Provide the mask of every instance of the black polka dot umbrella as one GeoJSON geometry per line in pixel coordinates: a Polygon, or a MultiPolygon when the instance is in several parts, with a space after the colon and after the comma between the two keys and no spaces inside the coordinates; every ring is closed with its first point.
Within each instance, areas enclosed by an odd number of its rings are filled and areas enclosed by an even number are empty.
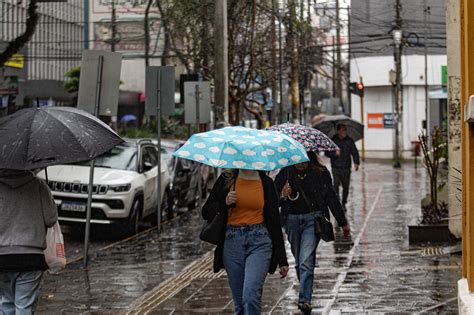
{"type": "Polygon", "coordinates": [[[283,123],[285,124],[276,125],[269,128],[271,130],[279,132],[287,135],[291,137],[300,143],[308,151],[321,152],[325,152],[336,151],[338,148],[336,144],[327,136],[322,132],[313,128],[307,126],[294,124],[290,123],[283,123]]]}

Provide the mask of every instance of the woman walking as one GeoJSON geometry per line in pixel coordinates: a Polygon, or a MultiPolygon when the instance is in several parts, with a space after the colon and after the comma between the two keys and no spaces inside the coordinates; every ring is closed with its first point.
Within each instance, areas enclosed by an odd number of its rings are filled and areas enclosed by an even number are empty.
{"type": "Polygon", "coordinates": [[[234,170],[224,172],[217,180],[202,211],[203,218],[208,221],[212,221],[217,214],[225,216],[226,227],[220,233],[220,241],[215,251],[214,264],[214,271],[218,272],[222,267],[226,270],[234,304],[234,314],[260,314],[263,286],[267,273],[274,273],[278,265],[282,279],[288,272],[288,267],[278,208],[279,202],[273,181],[265,172],[246,170],[234,170]]]}
{"type": "Polygon", "coordinates": [[[337,221],[339,226],[343,228],[345,237],[349,235],[350,231],[342,206],[334,190],[330,173],[314,152],[308,152],[309,162],[302,163],[284,169],[277,175],[276,180],[277,191],[281,193],[282,219],[291,247],[292,254],[295,258],[296,270],[300,285],[298,307],[305,314],[311,314],[311,302],[313,291],[314,270],[316,259],[316,251],[321,235],[316,234],[315,222],[317,218],[329,219],[329,208],[337,221]]]}

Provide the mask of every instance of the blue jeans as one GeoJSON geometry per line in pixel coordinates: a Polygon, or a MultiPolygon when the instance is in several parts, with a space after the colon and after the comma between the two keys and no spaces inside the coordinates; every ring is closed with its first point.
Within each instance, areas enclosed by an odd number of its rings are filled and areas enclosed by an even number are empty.
{"type": "Polygon", "coordinates": [[[33,307],[39,294],[42,275],[43,275],[43,271],[32,271],[30,272],[0,272],[0,314],[5,315],[28,315],[33,313],[33,307]]]}
{"type": "Polygon", "coordinates": [[[248,225],[246,226],[229,226],[227,227],[223,253],[223,260],[232,294],[234,305],[234,314],[261,314],[261,303],[263,287],[264,282],[269,269],[272,253],[272,241],[265,225],[248,225]]]}
{"type": "Polygon", "coordinates": [[[315,233],[314,220],[316,216],[314,212],[313,213],[293,215],[293,214],[288,215],[286,227],[286,231],[291,248],[292,253],[295,258],[295,266],[298,279],[300,283],[299,303],[311,303],[311,300],[313,292],[314,271],[316,258],[316,250],[320,239],[315,233]]]}

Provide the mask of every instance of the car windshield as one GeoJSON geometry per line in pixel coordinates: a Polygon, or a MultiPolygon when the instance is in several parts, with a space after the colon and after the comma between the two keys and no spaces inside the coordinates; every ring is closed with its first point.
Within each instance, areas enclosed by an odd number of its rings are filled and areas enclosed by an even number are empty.
{"type": "MultiPolygon", "coordinates": [[[[130,146],[120,145],[113,148],[95,159],[95,166],[99,167],[123,170],[128,170],[135,171],[137,166],[137,148],[130,146]]],[[[79,165],[89,165],[89,162],[85,162],[83,163],[79,163],[79,165]]]]}

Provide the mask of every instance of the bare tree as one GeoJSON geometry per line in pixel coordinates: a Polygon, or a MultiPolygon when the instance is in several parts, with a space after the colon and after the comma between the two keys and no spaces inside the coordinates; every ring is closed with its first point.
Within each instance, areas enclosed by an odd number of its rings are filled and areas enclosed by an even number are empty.
{"type": "Polygon", "coordinates": [[[21,48],[25,46],[27,42],[31,39],[35,31],[39,17],[37,10],[37,0],[30,0],[27,11],[28,16],[26,22],[26,27],[25,32],[13,40],[9,42],[6,48],[0,55],[0,67],[4,65],[6,61],[12,57],[15,54],[19,52],[21,48]]]}

